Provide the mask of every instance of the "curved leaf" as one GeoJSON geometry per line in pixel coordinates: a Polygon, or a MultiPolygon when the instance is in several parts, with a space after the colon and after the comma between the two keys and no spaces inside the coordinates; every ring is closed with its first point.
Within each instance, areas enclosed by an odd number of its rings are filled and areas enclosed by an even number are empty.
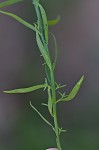
{"type": "Polygon", "coordinates": [[[55,49],[55,55],[53,67],[55,69],[56,64],[58,55],[58,47],[56,39],[53,33],[51,31],[50,33],[52,36],[54,41],[55,49]]]}
{"type": "Polygon", "coordinates": [[[42,55],[46,63],[49,68],[50,70],[51,68],[51,62],[47,52],[44,46],[43,45],[38,32],[36,32],[36,36],[37,44],[42,55]]]}
{"type": "Polygon", "coordinates": [[[55,25],[60,21],[60,17],[59,15],[56,19],[52,20],[48,20],[48,25],[51,26],[55,25]]]}
{"type": "Polygon", "coordinates": [[[30,100],[30,105],[37,113],[43,120],[44,122],[48,124],[48,125],[52,127],[53,131],[54,129],[54,128],[52,124],[44,117],[43,116],[32,104],[30,100]]]}
{"type": "Polygon", "coordinates": [[[0,10],[0,13],[4,14],[13,18],[25,26],[29,28],[34,31],[36,31],[36,28],[34,26],[22,19],[18,16],[12,13],[8,12],[7,12],[0,10]]]}
{"type": "Polygon", "coordinates": [[[69,94],[69,95],[64,98],[58,100],[57,102],[64,101],[69,101],[73,99],[73,97],[74,99],[77,94],[81,86],[84,79],[84,76],[81,77],[81,78],[76,84],[72,90],[69,94]]]}
{"type": "Polygon", "coordinates": [[[48,45],[48,25],[47,16],[45,11],[41,4],[38,3],[38,5],[40,9],[41,14],[43,23],[44,33],[46,42],[48,45]]]}
{"type": "Polygon", "coordinates": [[[1,2],[0,4],[0,8],[2,8],[16,3],[23,1],[24,0],[8,0],[4,2],[1,2]]]}
{"type": "Polygon", "coordinates": [[[48,86],[47,84],[41,84],[43,85],[38,85],[26,88],[15,89],[13,90],[4,91],[2,92],[10,94],[21,93],[26,93],[35,91],[39,89],[44,88],[48,86]]]}

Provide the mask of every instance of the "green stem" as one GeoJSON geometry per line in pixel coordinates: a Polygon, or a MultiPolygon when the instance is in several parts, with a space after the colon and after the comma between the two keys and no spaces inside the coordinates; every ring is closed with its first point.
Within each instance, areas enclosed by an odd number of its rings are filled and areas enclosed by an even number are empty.
{"type": "MultiPolygon", "coordinates": [[[[58,121],[57,115],[56,100],[56,91],[55,86],[54,71],[53,66],[52,64],[52,69],[48,71],[50,71],[51,84],[52,94],[53,108],[54,122],[55,127],[56,141],[58,149],[58,150],[62,150],[60,142],[59,130],[58,121]]],[[[42,23],[42,19],[40,11],[38,7],[35,3],[35,0],[34,1],[34,5],[36,13],[38,20],[39,29],[41,34],[42,41],[44,45],[44,46],[46,49],[48,53],[50,59],[49,49],[48,51],[48,45],[46,43],[44,35],[43,27],[42,23]]]]}
{"type": "Polygon", "coordinates": [[[54,72],[52,68],[51,73],[51,83],[52,93],[53,107],[54,123],[55,127],[56,139],[56,141],[58,149],[58,150],[62,150],[60,141],[59,130],[58,121],[57,114],[56,101],[56,94],[55,85],[54,72]]]}
{"type": "MultiPolygon", "coordinates": [[[[49,50],[48,49],[48,45],[46,43],[43,30],[43,26],[42,19],[39,7],[38,6],[36,3],[36,0],[34,0],[34,5],[37,17],[38,21],[39,29],[41,34],[41,38],[44,46],[46,49],[46,50],[48,53],[49,59],[50,57],[49,50]]],[[[45,73],[46,71],[48,76],[49,76],[49,70],[48,66],[45,66],[45,73]]],[[[49,78],[50,78],[50,77],[46,77],[49,78]]],[[[49,79],[48,78],[48,80],[49,80],[49,79]]],[[[50,84],[50,81],[49,82],[50,84]]]]}

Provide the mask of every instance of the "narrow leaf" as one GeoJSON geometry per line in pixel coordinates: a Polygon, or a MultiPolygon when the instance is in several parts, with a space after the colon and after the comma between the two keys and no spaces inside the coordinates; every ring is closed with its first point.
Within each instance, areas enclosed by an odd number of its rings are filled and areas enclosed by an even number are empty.
{"type": "Polygon", "coordinates": [[[81,78],[77,83],[69,94],[70,95],[66,96],[66,98],[61,99],[56,102],[63,101],[69,101],[73,99],[73,97],[74,99],[77,94],[81,86],[84,79],[84,76],[81,77],[81,78]]]}
{"type": "Polygon", "coordinates": [[[4,14],[13,18],[25,26],[31,29],[32,30],[36,31],[36,28],[34,26],[22,19],[18,16],[12,13],[8,12],[7,12],[0,10],[0,13],[4,14]]]}
{"type": "Polygon", "coordinates": [[[53,104],[52,100],[51,95],[50,87],[48,87],[48,109],[52,117],[53,115],[53,105],[52,102],[53,104]]]}
{"type": "Polygon", "coordinates": [[[32,2],[34,5],[38,5],[39,1],[40,0],[32,0],[32,2]]]}
{"type": "Polygon", "coordinates": [[[22,1],[24,0],[8,0],[4,2],[1,2],[0,4],[0,8],[4,8],[3,7],[11,5],[22,1]]]}
{"type": "Polygon", "coordinates": [[[48,25],[47,16],[45,11],[41,4],[38,3],[38,5],[40,9],[43,23],[44,33],[46,42],[48,45],[48,25]]]}
{"type": "Polygon", "coordinates": [[[48,25],[51,26],[56,25],[60,20],[60,16],[59,16],[54,20],[50,20],[48,21],[48,25]]]}
{"type": "Polygon", "coordinates": [[[51,63],[50,59],[48,55],[48,53],[43,45],[38,32],[36,32],[36,36],[37,44],[42,55],[46,63],[49,68],[50,70],[51,68],[51,63]]]}
{"type": "Polygon", "coordinates": [[[2,91],[5,93],[11,94],[18,93],[26,93],[35,91],[39,89],[47,87],[47,84],[41,84],[43,85],[38,85],[26,88],[17,89],[6,91],[2,91]]]}
{"type": "Polygon", "coordinates": [[[43,120],[43,121],[53,128],[54,129],[53,125],[44,117],[43,116],[32,104],[30,100],[30,105],[37,113],[43,120]]]}
{"type": "Polygon", "coordinates": [[[50,33],[52,36],[54,41],[55,47],[55,55],[54,64],[54,68],[55,68],[57,60],[58,54],[58,48],[56,39],[53,33],[50,32],[50,33]]]}
{"type": "Polygon", "coordinates": [[[45,70],[47,79],[50,85],[51,81],[50,76],[50,71],[47,65],[45,65],[45,70]]]}

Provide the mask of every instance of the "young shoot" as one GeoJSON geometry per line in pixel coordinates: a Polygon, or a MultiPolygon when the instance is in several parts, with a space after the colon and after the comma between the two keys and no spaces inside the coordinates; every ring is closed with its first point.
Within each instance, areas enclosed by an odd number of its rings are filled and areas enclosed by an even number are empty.
{"type": "Polygon", "coordinates": [[[65,93],[60,93],[60,89],[66,86],[67,85],[61,85],[56,82],[55,77],[55,69],[57,60],[58,50],[57,42],[55,37],[54,34],[49,32],[49,28],[47,27],[54,25],[58,23],[60,19],[60,17],[56,17],[58,18],[54,20],[48,20],[45,10],[41,4],[42,3],[38,0],[32,0],[32,5],[34,6],[37,18],[37,22],[33,24],[31,24],[25,20],[21,18],[15,14],[1,10],[3,7],[8,6],[25,0],[6,0],[5,2],[1,2],[0,5],[0,13],[2,13],[2,14],[12,18],[13,19],[14,19],[20,23],[33,31],[36,36],[36,39],[35,39],[37,43],[38,49],[40,52],[43,59],[43,63],[45,68],[45,74],[46,74],[44,83],[36,85],[34,85],[31,87],[17,89],[4,91],[6,93],[10,94],[23,93],[32,92],[40,89],[44,89],[45,93],[46,91],[48,96],[47,104],[41,103],[44,105],[48,108],[48,111],[51,116],[53,120],[53,126],[47,119],[46,120],[47,116],[45,117],[35,108],[31,102],[30,103],[31,108],[41,117],[46,124],[50,126],[55,133],[56,138],[56,142],[57,148],[51,148],[47,150],[62,150],[61,142],[60,140],[60,136],[61,132],[65,132],[66,131],[59,127],[58,123],[57,108],[57,103],[62,102],[66,102],[71,100],[74,99],[77,94],[78,93],[84,79],[84,77],[83,75],[75,85],[69,94],[64,92],[65,93]],[[49,33],[52,35],[55,46],[55,50],[53,54],[54,55],[54,61],[51,57],[49,47],[49,33]],[[59,99],[57,99],[57,94],[61,95],[59,99]]]}

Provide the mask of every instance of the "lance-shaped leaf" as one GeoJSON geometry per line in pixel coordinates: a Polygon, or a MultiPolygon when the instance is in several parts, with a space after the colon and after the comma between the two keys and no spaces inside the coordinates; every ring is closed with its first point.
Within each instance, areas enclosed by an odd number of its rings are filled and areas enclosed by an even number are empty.
{"type": "Polygon", "coordinates": [[[8,12],[7,12],[0,10],[0,13],[4,14],[13,18],[25,26],[29,28],[34,31],[36,31],[36,28],[32,25],[26,21],[22,19],[18,16],[12,13],[8,12]]]}
{"type": "Polygon", "coordinates": [[[53,115],[53,103],[51,95],[50,87],[48,87],[48,109],[51,115],[52,117],[53,115]]]}
{"type": "Polygon", "coordinates": [[[48,25],[51,26],[55,25],[60,21],[60,17],[59,15],[56,19],[52,20],[48,20],[48,25]]]}
{"type": "Polygon", "coordinates": [[[41,54],[43,57],[45,61],[45,62],[49,68],[50,70],[51,68],[51,63],[50,59],[48,55],[48,53],[43,45],[42,40],[41,42],[40,36],[38,32],[36,32],[36,36],[37,44],[41,53],[41,54]]]}
{"type": "Polygon", "coordinates": [[[53,33],[50,32],[50,33],[52,36],[54,41],[55,47],[55,55],[53,67],[55,69],[56,64],[58,55],[58,47],[56,39],[53,33]]]}
{"type": "Polygon", "coordinates": [[[57,102],[64,101],[69,101],[73,99],[73,97],[74,99],[77,94],[81,86],[84,79],[84,76],[81,77],[81,78],[76,84],[72,90],[69,94],[69,95],[64,98],[60,98],[57,102]]]}
{"type": "Polygon", "coordinates": [[[48,25],[47,16],[45,11],[41,4],[38,3],[38,7],[39,6],[42,18],[43,24],[44,33],[46,42],[48,45],[48,25]]]}
{"type": "Polygon", "coordinates": [[[38,85],[26,88],[15,89],[13,90],[4,91],[2,92],[10,94],[19,93],[27,93],[35,91],[42,88],[45,88],[49,85],[45,84],[40,84],[42,85],[38,85]]]}
{"type": "Polygon", "coordinates": [[[51,82],[50,73],[50,72],[49,68],[46,64],[45,67],[45,71],[47,79],[50,85],[51,82]]]}
{"type": "Polygon", "coordinates": [[[0,4],[0,8],[2,8],[16,3],[23,1],[24,0],[8,0],[4,2],[1,2],[0,4]]]}
{"type": "Polygon", "coordinates": [[[53,126],[41,113],[32,105],[31,101],[30,100],[30,105],[37,113],[43,120],[43,121],[49,125],[49,127],[50,125],[55,132],[55,130],[53,126]]]}

